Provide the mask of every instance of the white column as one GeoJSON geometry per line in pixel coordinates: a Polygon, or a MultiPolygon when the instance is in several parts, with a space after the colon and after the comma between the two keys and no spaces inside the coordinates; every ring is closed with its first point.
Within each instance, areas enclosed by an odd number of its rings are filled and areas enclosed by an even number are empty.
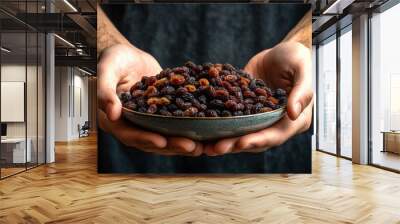
{"type": "MultiPolygon", "coordinates": [[[[46,163],[51,163],[55,161],[55,147],[54,143],[55,123],[55,47],[54,34],[50,33],[46,35],[46,163]]],[[[48,0],[46,5],[48,13],[54,11],[54,6],[48,0]]]]}
{"type": "Polygon", "coordinates": [[[352,90],[353,97],[352,106],[352,159],[354,163],[363,164],[368,164],[368,38],[368,15],[361,15],[361,16],[353,19],[352,30],[353,31],[352,38],[352,71],[353,69],[352,90]]]}

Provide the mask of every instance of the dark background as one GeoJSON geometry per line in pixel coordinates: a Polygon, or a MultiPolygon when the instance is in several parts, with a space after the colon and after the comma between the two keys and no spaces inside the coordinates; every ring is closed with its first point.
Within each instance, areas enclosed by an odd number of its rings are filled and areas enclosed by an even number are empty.
{"type": "MultiPolygon", "coordinates": [[[[310,9],[310,5],[300,4],[133,4],[129,5],[106,5],[102,6],[109,18],[126,38],[135,46],[153,55],[163,68],[179,66],[189,60],[198,63],[210,62],[215,63],[230,63],[236,67],[243,68],[251,57],[264,49],[270,48],[279,43],[304,15],[310,9]]],[[[294,137],[279,147],[258,154],[244,153],[212,157],[203,156],[194,158],[176,156],[170,157],[160,156],[143,152],[135,149],[128,149],[111,136],[99,131],[99,154],[98,168],[99,172],[171,173],[269,173],[311,173],[311,133],[307,132],[294,137]]]]}

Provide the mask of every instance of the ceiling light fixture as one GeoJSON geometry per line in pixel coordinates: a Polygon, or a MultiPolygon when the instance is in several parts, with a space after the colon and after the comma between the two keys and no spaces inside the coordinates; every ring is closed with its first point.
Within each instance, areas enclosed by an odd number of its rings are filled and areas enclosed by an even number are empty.
{"type": "Polygon", "coordinates": [[[329,7],[324,10],[322,14],[324,15],[331,14],[342,14],[344,9],[346,8],[354,2],[356,0],[335,0],[329,7]]]}
{"type": "Polygon", "coordinates": [[[62,41],[66,44],[73,48],[75,48],[75,45],[65,39],[60,36],[56,34],[53,35],[58,38],[58,39],[62,41]]]}
{"type": "Polygon", "coordinates": [[[67,0],[63,0],[65,4],[69,6],[74,12],[78,12],[78,10],[67,0]]]}
{"type": "Polygon", "coordinates": [[[12,51],[4,47],[1,47],[1,49],[0,47],[1,51],[3,51],[7,53],[10,53],[12,51]]]}
{"type": "Polygon", "coordinates": [[[85,70],[78,67],[78,71],[79,70],[84,73],[90,76],[94,75],[93,74],[85,70]]]}

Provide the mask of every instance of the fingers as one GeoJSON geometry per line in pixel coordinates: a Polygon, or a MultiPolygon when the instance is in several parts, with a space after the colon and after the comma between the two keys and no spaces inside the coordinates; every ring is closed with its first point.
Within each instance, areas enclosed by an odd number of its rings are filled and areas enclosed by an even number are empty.
{"type": "Polygon", "coordinates": [[[293,57],[293,62],[295,70],[293,80],[293,86],[289,94],[288,99],[288,106],[287,111],[290,119],[294,120],[298,118],[299,116],[304,110],[312,101],[313,97],[313,91],[311,85],[311,57],[310,52],[307,48],[300,44],[297,44],[297,49],[296,53],[293,57]]]}
{"type": "Polygon", "coordinates": [[[303,83],[297,83],[292,89],[290,92],[288,99],[287,108],[287,112],[290,119],[294,120],[298,118],[299,116],[308,105],[312,102],[313,96],[313,92],[311,88],[309,88],[307,84],[303,83]]]}
{"type": "Polygon", "coordinates": [[[208,152],[207,150],[206,154],[208,153],[213,156],[217,155],[221,155],[226,154],[232,152],[233,148],[234,148],[235,144],[239,138],[237,137],[233,138],[229,138],[220,140],[213,145],[213,147],[209,147],[208,152]]]}
{"type": "Polygon", "coordinates": [[[116,93],[116,89],[118,82],[117,73],[116,75],[116,70],[112,64],[107,62],[107,59],[103,60],[102,58],[98,65],[98,79],[97,83],[98,95],[98,100],[99,108],[105,112],[109,120],[116,121],[120,117],[122,105],[116,93]]]}
{"type": "Polygon", "coordinates": [[[176,150],[177,152],[185,154],[194,152],[195,151],[197,146],[195,142],[187,138],[179,137],[172,137],[168,138],[168,145],[167,147],[171,149],[176,150]]]}

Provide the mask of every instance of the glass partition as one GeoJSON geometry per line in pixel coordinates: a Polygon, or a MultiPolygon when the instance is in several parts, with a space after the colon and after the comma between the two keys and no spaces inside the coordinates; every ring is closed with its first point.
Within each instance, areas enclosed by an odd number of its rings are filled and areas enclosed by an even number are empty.
{"type": "Polygon", "coordinates": [[[336,36],[333,36],[324,42],[320,44],[318,48],[318,111],[318,133],[317,137],[318,145],[318,149],[327,152],[336,154],[336,36]]]}
{"type": "Polygon", "coordinates": [[[349,158],[353,157],[352,156],[352,34],[351,25],[342,31],[340,38],[340,155],[349,158]]]}
{"type": "Polygon", "coordinates": [[[371,147],[371,160],[372,164],[400,171],[400,101],[398,97],[400,94],[400,66],[398,54],[400,51],[400,34],[396,28],[400,19],[400,3],[393,7],[379,14],[374,15],[371,19],[371,80],[370,117],[371,123],[370,127],[371,147]]]}
{"type": "MultiPolygon", "coordinates": [[[[1,104],[0,109],[1,133],[0,156],[0,178],[4,178],[36,166],[45,163],[45,69],[45,35],[33,27],[26,24],[15,18],[11,15],[0,12],[0,45],[1,49],[0,66],[1,96],[0,100],[1,104]]],[[[26,6],[27,1],[0,1],[0,7],[4,6],[16,8],[18,17],[26,15],[26,13],[37,13],[44,10],[38,4],[43,5],[43,1],[29,1],[29,7],[26,6]]]]}

